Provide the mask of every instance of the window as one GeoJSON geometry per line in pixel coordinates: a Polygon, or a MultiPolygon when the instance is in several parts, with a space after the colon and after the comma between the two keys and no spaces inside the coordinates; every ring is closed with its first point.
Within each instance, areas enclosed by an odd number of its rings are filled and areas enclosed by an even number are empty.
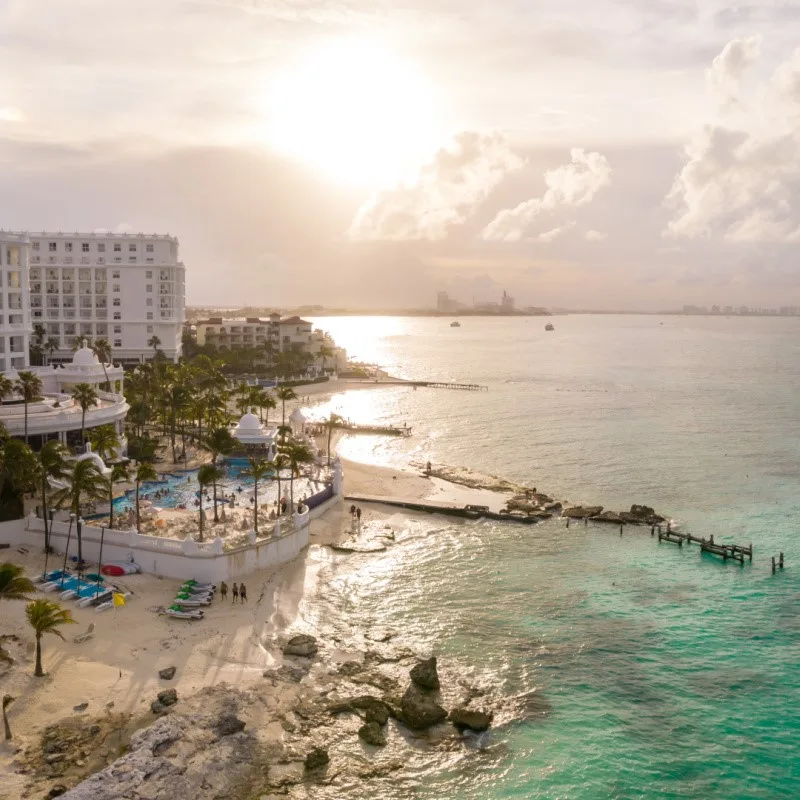
{"type": "Polygon", "coordinates": [[[113,319],[116,320],[121,320],[121,312],[114,312],[113,315],[113,319]]]}
{"type": "Polygon", "coordinates": [[[32,244],[32,249],[35,251],[39,251],[40,247],[40,243],[38,241],[34,241],[32,244]]]}
{"type": "Polygon", "coordinates": [[[148,307],[152,307],[153,303],[153,299],[151,298],[147,298],[146,301],[146,306],[148,307]]]}
{"type": "Polygon", "coordinates": [[[122,326],[120,325],[115,325],[114,327],[113,325],[113,330],[114,334],[121,334],[122,332],[122,326]]]}
{"type": "Polygon", "coordinates": [[[90,248],[90,246],[88,242],[83,242],[82,245],[82,252],[87,253],[85,252],[89,252],[90,248]]]}
{"type": "Polygon", "coordinates": [[[113,297],[113,306],[116,307],[120,307],[121,305],[121,300],[119,297],[115,297],[114,299],[113,297]]]}
{"type": "Polygon", "coordinates": [[[119,279],[120,277],[120,272],[119,270],[116,270],[112,271],[112,278],[115,279],[119,279]]]}
{"type": "Polygon", "coordinates": [[[68,252],[72,252],[73,250],[73,243],[71,242],[66,242],[65,245],[65,251],[68,252]]]}
{"type": "Polygon", "coordinates": [[[135,243],[131,243],[130,245],[129,243],[129,252],[136,252],[137,250],[137,246],[135,243]]]}
{"type": "Polygon", "coordinates": [[[146,287],[146,292],[151,293],[152,293],[153,289],[153,285],[151,284],[147,284],[146,287]]]}
{"type": "Polygon", "coordinates": [[[49,252],[55,252],[57,248],[57,246],[56,242],[49,242],[48,246],[49,252]]]}
{"type": "Polygon", "coordinates": [[[120,339],[116,339],[115,338],[113,347],[122,347],[122,340],[120,339]]]}
{"type": "MultiPolygon", "coordinates": [[[[120,293],[120,284],[112,284],[112,291],[116,293],[120,293]]],[[[118,273],[114,273],[114,277],[118,277],[118,273]]]]}
{"type": "Polygon", "coordinates": [[[146,247],[146,252],[150,252],[150,253],[154,252],[154,245],[152,244],[147,244],[146,247]]]}
{"type": "Polygon", "coordinates": [[[147,332],[148,334],[152,334],[153,332],[153,327],[152,325],[148,325],[147,328],[147,332]]]}
{"type": "Polygon", "coordinates": [[[113,248],[114,252],[121,252],[122,248],[120,243],[114,243],[113,248]]]}
{"type": "Polygon", "coordinates": [[[152,279],[153,275],[153,274],[152,270],[148,270],[147,272],[146,270],[146,279],[152,279]]]}
{"type": "Polygon", "coordinates": [[[7,272],[8,287],[14,289],[19,289],[21,285],[20,284],[20,272],[16,270],[7,272]]]}
{"type": "Polygon", "coordinates": [[[149,320],[153,320],[154,316],[153,312],[147,312],[147,319],[149,320]]]}
{"type": "Polygon", "coordinates": [[[98,252],[105,252],[105,243],[98,243],[97,248],[98,252]]]}

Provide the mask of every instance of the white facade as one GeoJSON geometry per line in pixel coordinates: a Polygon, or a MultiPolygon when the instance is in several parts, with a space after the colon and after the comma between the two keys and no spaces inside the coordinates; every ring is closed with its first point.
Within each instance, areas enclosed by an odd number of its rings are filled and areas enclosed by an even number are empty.
{"type": "Polygon", "coordinates": [[[0,289],[0,371],[25,368],[28,362],[29,345],[32,328],[28,291],[28,263],[30,242],[26,235],[0,232],[0,278],[2,282],[0,289]]]}
{"type": "Polygon", "coordinates": [[[30,245],[29,257],[31,324],[43,324],[47,339],[55,339],[58,348],[50,359],[54,361],[70,360],[76,338],[91,340],[106,338],[112,346],[113,360],[129,364],[151,358],[155,350],[147,343],[155,336],[161,341],[159,347],[168,359],[176,361],[180,354],[185,302],[185,267],[178,259],[178,239],[167,235],[41,232],[28,234],[30,245]]]}

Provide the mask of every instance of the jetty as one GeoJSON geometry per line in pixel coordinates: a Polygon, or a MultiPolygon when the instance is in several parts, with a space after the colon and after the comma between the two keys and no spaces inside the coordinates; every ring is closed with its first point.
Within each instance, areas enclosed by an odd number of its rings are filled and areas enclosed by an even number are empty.
{"type": "Polygon", "coordinates": [[[488,386],[468,383],[457,383],[437,381],[408,381],[409,384],[416,387],[422,387],[444,389],[462,390],[471,391],[488,391],[488,386]]]}
{"type": "Polygon", "coordinates": [[[335,428],[341,430],[351,433],[372,434],[396,436],[411,436],[411,427],[405,426],[379,425],[380,424],[370,425],[343,422],[334,425],[335,428]]]}
{"type": "Polygon", "coordinates": [[[491,511],[488,506],[470,505],[459,506],[451,504],[428,501],[423,502],[398,498],[368,495],[345,495],[344,500],[354,503],[375,503],[413,511],[418,511],[428,513],[437,513],[449,516],[472,520],[485,519],[523,524],[535,524],[543,519],[549,518],[550,514],[531,515],[527,514],[503,513],[491,511]]]}

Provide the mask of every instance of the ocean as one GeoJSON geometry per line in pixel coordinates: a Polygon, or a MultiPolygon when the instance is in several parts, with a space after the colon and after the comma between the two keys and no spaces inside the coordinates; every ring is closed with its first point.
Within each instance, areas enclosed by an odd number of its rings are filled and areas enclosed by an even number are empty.
{"type": "Polygon", "coordinates": [[[338,448],[346,458],[415,471],[425,460],[517,481],[557,498],[623,510],[643,502],[697,535],[754,546],[753,562],[741,565],[653,539],[648,529],[635,530],[549,521],[532,527],[397,514],[391,518],[397,541],[386,553],[346,555],[323,564],[323,600],[330,608],[327,627],[343,636],[350,627],[367,625],[402,630],[405,643],[438,654],[445,678],[483,685],[497,713],[493,730],[457,748],[405,751],[406,767],[382,787],[354,787],[346,796],[449,798],[698,798],[800,798],[800,497],[800,319],[575,315],[551,318],[556,331],[544,332],[544,318],[465,318],[457,329],[441,318],[324,318],[313,320],[358,359],[375,362],[397,377],[484,384],[488,392],[387,388],[336,395],[324,407],[361,422],[408,423],[411,438],[347,437],[338,448]],[[787,568],[773,576],[769,558],[783,551],[787,568]]]}

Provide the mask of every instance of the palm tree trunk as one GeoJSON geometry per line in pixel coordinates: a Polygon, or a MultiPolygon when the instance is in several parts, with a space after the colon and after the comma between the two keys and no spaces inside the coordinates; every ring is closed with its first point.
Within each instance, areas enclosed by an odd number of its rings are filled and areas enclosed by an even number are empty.
{"type": "Polygon", "coordinates": [[[85,451],[85,446],[86,442],[85,433],[85,417],[86,409],[82,409],[81,435],[84,453],[85,451]]]}
{"type": "Polygon", "coordinates": [[[45,553],[48,553],[50,544],[47,507],[46,493],[47,477],[43,475],[42,482],[42,503],[44,524],[45,542],[45,553]]]}
{"type": "Polygon", "coordinates": [[[282,402],[282,425],[286,426],[285,425],[285,399],[283,399],[282,402]]]}
{"type": "Polygon", "coordinates": [[[28,402],[26,398],[24,401],[24,440],[27,445],[28,443],[28,402]]]}
{"type": "Polygon", "coordinates": [[[276,477],[278,488],[278,516],[280,516],[281,508],[281,485],[280,470],[276,470],[276,477]]]}
{"type": "Polygon", "coordinates": [[[140,530],[140,518],[139,495],[139,482],[137,479],[135,487],[135,494],[136,516],[136,524],[137,532],[141,531],[140,530]]]}
{"type": "Polygon", "coordinates": [[[257,479],[254,479],[254,530],[257,535],[258,533],[258,483],[257,479]]]}
{"type": "Polygon", "coordinates": [[[200,484],[200,491],[199,500],[200,504],[199,509],[199,536],[198,541],[203,543],[203,491],[204,487],[203,484],[200,484]]]}
{"type": "Polygon", "coordinates": [[[218,524],[219,518],[218,519],[217,497],[217,486],[216,479],[213,483],[213,488],[214,518],[214,522],[218,524]]]}
{"type": "Polygon", "coordinates": [[[173,463],[177,462],[176,454],[175,415],[175,410],[173,406],[171,413],[170,424],[171,445],[173,457],[173,463]]]}
{"type": "Polygon", "coordinates": [[[113,488],[113,483],[111,479],[109,479],[109,527],[112,531],[114,527],[114,512],[113,501],[114,497],[113,488]]]}
{"type": "Polygon", "coordinates": [[[37,677],[44,677],[44,673],[42,668],[41,649],[41,633],[37,632],[36,635],[36,645],[35,666],[35,670],[34,675],[37,677]]]}
{"type": "Polygon", "coordinates": [[[293,485],[294,477],[294,469],[290,467],[290,502],[292,509],[292,513],[294,513],[293,485]]]}
{"type": "Polygon", "coordinates": [[[332,433],[333,427],[332,422],[329,425],[328,430],[327,453],[327,466],[330,467],[331,463],[331,447],[332,433]]]}
{"type": "Polygon", "coordinates": [[[2,711],[4,730],[4,738],[7,742],[12,739],[12,734],[8,720],[6,708],[10,701],[6,702],[6,698],[4,696],[2,707],[2,711]]]}

